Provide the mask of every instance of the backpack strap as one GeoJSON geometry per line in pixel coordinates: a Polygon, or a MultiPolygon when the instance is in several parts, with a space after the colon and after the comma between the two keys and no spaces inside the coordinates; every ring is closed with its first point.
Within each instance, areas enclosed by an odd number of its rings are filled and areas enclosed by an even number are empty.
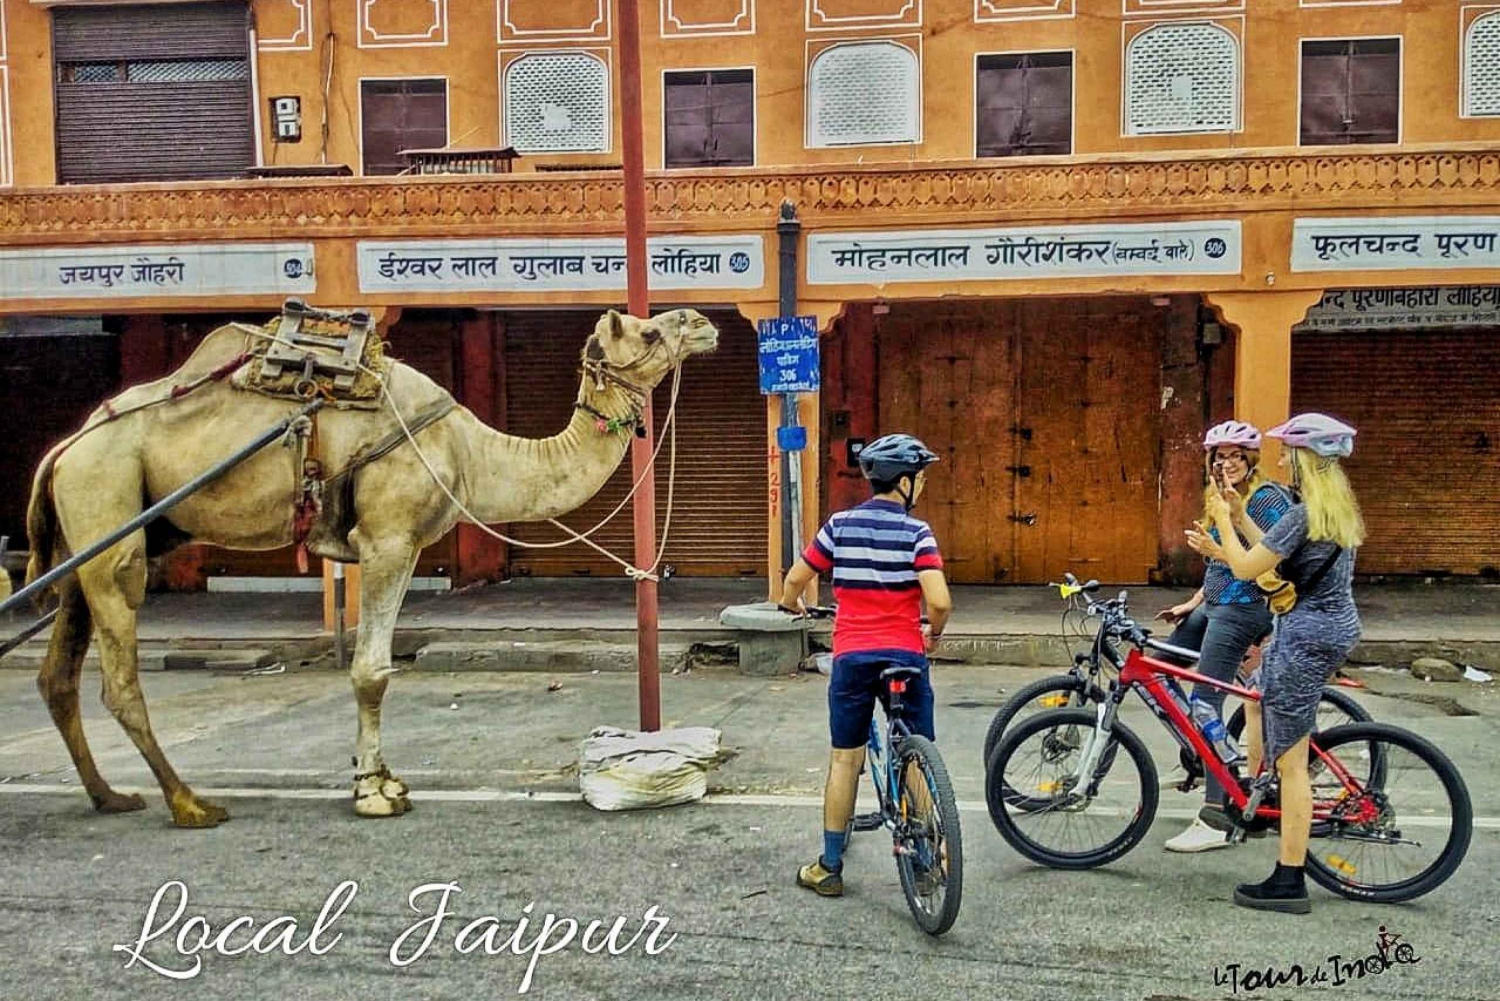
{"type": "Polygon", "coordinates": [[[1315,589],[1343,552],[1342,547],[1335,546],[1333,550],[1322,562],[1304,584],[1298,584],[1299,592],[1308,593],[1315,589]]]}

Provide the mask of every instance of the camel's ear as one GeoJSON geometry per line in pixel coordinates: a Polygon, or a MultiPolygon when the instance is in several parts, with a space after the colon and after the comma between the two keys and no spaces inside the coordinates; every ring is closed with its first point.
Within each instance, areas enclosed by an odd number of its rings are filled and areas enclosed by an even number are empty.
{"type": "Polygon", "coordinates": [[[620,313],[612,309],[607,312],[605,322],[609,335],[614,338],[619,338],[624,336],[625,331],[623,319],[620,313]]]}

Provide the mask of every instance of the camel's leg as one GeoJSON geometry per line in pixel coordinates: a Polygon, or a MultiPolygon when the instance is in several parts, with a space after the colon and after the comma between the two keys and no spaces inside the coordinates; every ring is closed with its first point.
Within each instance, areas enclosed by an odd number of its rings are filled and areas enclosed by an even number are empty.
{"type": "Polygon", "coordinates": [[[97,811],[104,813],[118,813],[143,809],[146,803],[138,794],[125,795],[115,792],[99,774],[84,734],[79,707],[79,682],[81,667],[91,638],[92,622],[88,606],[76,582],[67,581],[59,585],[60,604],[57,617],[53,626],[48,651],[38,676],[38,688],[67,747],[83,784],[97,811]]]}
{"type": "Polygon", "coordinates": [[[225,809],[195,796],[169,764],[152,731],[138,675],[137,610],[144,600],[146,579],[146,560],[143,536],[139,533],[80,569],[78,575],[94,619],[99,640],[104,702],[139,749],[157,778],[177,826],[195,828],[212,827],[229,818],[225,809]]]}
{"type": "Polygon", "coordinates": [[[359,631],[351,671],[358,709],[358,729],[355,763],[355,813],[365,817],[398,816],[411,808],[406,784],[390,774],[380,750],[381,705],[392,670],[392,639],[397,617],[415,568],[417,551],[409,540],[358,538],[362,571],[359,631]]]}

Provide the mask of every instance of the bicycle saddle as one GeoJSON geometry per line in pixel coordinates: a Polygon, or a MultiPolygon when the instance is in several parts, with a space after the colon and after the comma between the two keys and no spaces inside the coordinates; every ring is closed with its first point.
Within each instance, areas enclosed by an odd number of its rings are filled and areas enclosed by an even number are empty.
{"type": "Polygon", "coordinates": [[[922,669],[909,666],[892,666],[881,671],[880,680],[901,679],[913,679],[919,677],[922,673],[922,669]]]}

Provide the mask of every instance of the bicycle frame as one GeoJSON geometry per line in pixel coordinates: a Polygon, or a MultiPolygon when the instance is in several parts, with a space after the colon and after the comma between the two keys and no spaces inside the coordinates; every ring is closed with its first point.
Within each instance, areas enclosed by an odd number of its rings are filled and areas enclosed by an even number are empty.
{"type": "MultiPolygon", "coordinates": [[[[1202,683],[1238,696],[1250,703],[1261,701],[1258,692],[1147,656],[1137,648],[1132,648],[1120,668],[1120,677],[1112,685],[1110,698],[1098,707],[1098,724],[1080,762],[1079,777],[1092,775],[1108,741],[1097,738],[1111,730],[1119,707],[1131,690],[1137,691],[1148,708],[1167,728],[1179,745],[1191,751],[1224,789],[1229,801],[1244,820],[1274,821],[1280,818],[1280,810],[1258,804],[1263,790],[1261,778],[1266,775],[1266,761],[1261,761],[1261,771],[1252,785],[1254,792],[1247,792],[1236,773],[1222,760],[1179,704],[1169,684],[1176,680],[1202,683]]],[[[1358,794],[1364,791],[1360,782],[1339,762],[1312,743],[1312,750],[1348,793],[1358,794]]],[[[1312,820],[1328,820],[1336,803],[1319,804],[1315,799],[1312,820]]]]}
{"type": "Polygon", "coordinates": [[[895,678],[888,683],[889,700],[884,707],[887,723],[885,730],[885,743],[880,742],[881,730],[878,720],[872,719],[870,736],[867,746],[880,757],[883,775],[872,775],[872,781],[876,783],[886,826],[893,826],[895,819],[895,805],[897,797],[897,772],[893,754],[896,744],[910,735],[910,730],[900,715],[903,706],[900,697],[905,692],[906,680],[895,678]]]}

